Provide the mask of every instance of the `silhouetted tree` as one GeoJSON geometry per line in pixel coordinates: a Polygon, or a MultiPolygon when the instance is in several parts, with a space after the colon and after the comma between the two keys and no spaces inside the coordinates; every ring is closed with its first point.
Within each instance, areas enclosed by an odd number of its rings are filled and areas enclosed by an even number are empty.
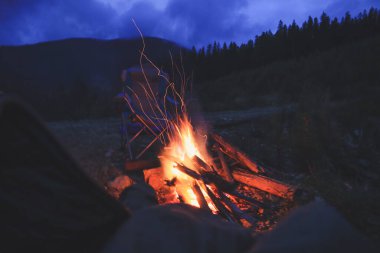
{"type": "Polygon", "coordinates": [[[185,60],[186,64],[194,71],[196,80],[210,80],[230,73],[237,70],[247,68],[253,68],[278,60],[307,55],[317,50],[325,50],[352,41],[380,34],[380,11],[372,7],[369,11],[364,11],[353,19],[348,11],[339,23],[336,17],[331,19],[324,11],[319,18],[309,16],[307,20],[303,22],[301,27],[294,21],[288,26],[280,20],[277,27],[277,31],[273,34],[272,31],[266,31],[247,42],[237,46],[236,42],[224,43],[221,48],[219,41],[197,50],[193,47],[185,60]]]}

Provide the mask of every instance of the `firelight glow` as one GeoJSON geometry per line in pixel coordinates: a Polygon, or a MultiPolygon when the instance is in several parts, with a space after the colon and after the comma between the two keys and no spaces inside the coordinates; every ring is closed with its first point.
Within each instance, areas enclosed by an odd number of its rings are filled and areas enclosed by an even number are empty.
{"type": "MultiPolygon", "coordinates": [[[[169,144],[164,148],[162,153],[160,156],[161,162],[164,172],[165,177],[169,179],[176,178],[175,190],[180,198],[186,203],[200,208],[200,205],[192,188],[196,180],[176,169],[176,165],[180,163],[193,171],[198,172],[198,170],[194,163],[193,159],[197,156],[202,160],[206,162],[209,156],[206,151],[206,143],[196,139],[194,130],[188,117],[185,114],[182,119],[175,120],[171,122],[172,126],[171,129],[174,129],[169,136],[169,144]]],[[[211,201],[207,201],[209,206],[211,210],[216,210],[212,204],[211,201]]],[[[209,198],[205,190],[200,187],[205,196],[206,200],[209,198]]]]}

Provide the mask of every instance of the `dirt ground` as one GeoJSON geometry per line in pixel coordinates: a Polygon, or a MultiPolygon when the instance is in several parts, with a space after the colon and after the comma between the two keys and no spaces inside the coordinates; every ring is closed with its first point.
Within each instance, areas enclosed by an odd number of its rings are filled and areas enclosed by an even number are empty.
{"type": "MultiPolygon", "coordinates": [[[[86,172],[102,186],[111,178],[118,174],[122,165],[121,161],[124,161],[124,154],[120,149],[120,136],[119,132],[121,121],[117,118],[106,118],[102,119],[95,119],[72,121],[65,121],[49,122],[48,126],[56,136],[86,172]]],[[[255,144],[251,143],[247,146],[247,142],[255,129],[252,126],[253,120],[260,117],[276,113],[281,110],[276,107],[267,107],[269,108],[255,109],[240,112],[230,111],[209,113],[196,118],[201,118],[198,123],[209,130],[219,133],[233,143],[240,145],[244,145],[243,150],[249,155],[253,157],[257,148],[251,149],[255,144]]],[[[145,139],[136,143],[138,149],[144,145],[145,139]]]]}

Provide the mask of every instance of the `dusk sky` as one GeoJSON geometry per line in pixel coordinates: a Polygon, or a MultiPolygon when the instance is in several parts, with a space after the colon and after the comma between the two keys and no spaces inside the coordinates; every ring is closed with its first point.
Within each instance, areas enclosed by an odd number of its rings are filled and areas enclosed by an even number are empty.
{"type": "Polygon", "coordinates": [[[319,17],[324,10],[329,16],[341,18],[347,10],[354,16],[360,12],[371,7],[380,8],[380,0],[0,0],[0,45],[19,45],[75,37],[86,37],[103,39],[128,38],[137,36],[137,32],[131,20],[133,18],[145,36],[153,36],[168,39],[188,47],[195,46],[203,46],[213,41],[226,42],[235,41],[239,43],[244,42],[267,30],[275,30],[280,19],[286,24],[290,24],[294,20],[300,24],[310,15],[319,17]]]}

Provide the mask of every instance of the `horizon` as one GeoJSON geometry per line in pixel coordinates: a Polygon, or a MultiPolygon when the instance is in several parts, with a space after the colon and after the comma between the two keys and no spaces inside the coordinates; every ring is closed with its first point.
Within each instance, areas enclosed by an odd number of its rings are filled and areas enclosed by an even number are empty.
{"type": "Polygon", "coordinates": [[[373,0],[358,1],[332,0],[316,4],[311,1],[292,0],[290,4],[272,0],[264,1],[260,0],[252,1],[240,0],[233,4],[226,1],[222,8],[220,1],[212,0],[208,1],[211,10],[207,12],[199,1],[195,3],[184,0],[162,0],[158,1],[146,0],[134,0],[127,3],[121,0],[86,0],[80,3],[71,0],[50,5],[47,0],[40,0],[33,3],[0,3],[0,9],[6,10],[0,17],[0,22],[4,28],[0,31],[0,46],[12,46],[27,45],[67,39],[83,38],[103,40],[128,39],[134,39],[139,37],[137,29],[133,24],[132,19],[133,17],[145,37],[152,37],[167,40],[189,49],[194,46],[198,49],[214,42],[225,43],[235,42],[240,45],[268,30],[275,32],[280,19],[284,24],[289,25],[295,20],[299,27],[310,16],[319,18],[323,11],[332,18],[337,17],[339,21],[348,11],[354,17],[360,13],[371,8],[380,8],[380,2],[373,0]],[[220,21],[220,16],[226,17],[220,21]],[[15,15],[10,15],[11,11],[15,15]]]}

